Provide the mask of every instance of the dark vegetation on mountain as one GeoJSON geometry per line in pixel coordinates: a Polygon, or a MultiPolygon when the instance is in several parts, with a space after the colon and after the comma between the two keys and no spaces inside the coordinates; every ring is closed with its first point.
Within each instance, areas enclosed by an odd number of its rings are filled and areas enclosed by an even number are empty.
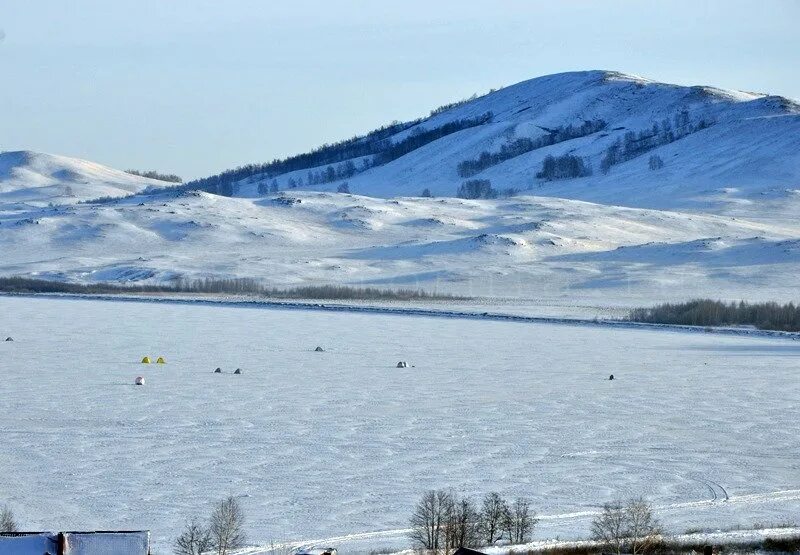
{"type": "MultiPolygon", "coordinates": [[[[395,122],[364,135],[331,144],[325,144],[309,152],[261,164],[249,164],[186,183],[183,188],[196,189],[231,197],[236,194],[235,183],[249,178],[270,179],[283,174],[327,165],[325,169],[309,171],[305,182],[311,186],[349,178],[372,167],[386,164],[427,144],[455,132],[488,123],[493,118],[490,111],[475,117],[458,119],[432,128],[417,127],[406,137],[398,141],[392,141],[390,137],[424,122],[422,118],[405,123],[395,122]],[[357,158],[363,159],[358,165],[352,160],[357,158]]],[[[473,100],[474,98],[442,107],[431,112],[432,116],[473,100]]],[[[290,181],[289,188],[304,186],[302,177],[290,181]]]]}
{"type": "MultiPolygon", "coordinates": [[[[661,123],[653,123],[651,128],[638,131],[629,131],[625,133],[624,138],[616,140],[606,151],[600,165],[602,173],[608,173],[612,166],[635,158],[660,146],[674,142],[709,127],[716,122],[702,118],[696,121],[692,121],[687,110],[682,110],[674,116],[673,122],[668,118],[663,119],[661,123]]],[[[655,169],[651,163],[650,168],[655,169]]]]}
{"type": "Polygon", "coordinates": [[[532,151],[576,138],[587,136],[604,129],[608,124],[602,120],[587,121],[576,127],[572,125],[562,126],[552,129],[545,129],[548,134],[535,139],[525,138],[519,138],[511,140],[502,145],[498,152],[491,153],[484,150],[477,158],[460,162],[457,168],[460,177],[469,178],[488,168],[513,158],[532,151]]]}
{"type": "Polygon", "coordinates": [[[127,169],[125,173],[138,176],[167,182],[178,183],[182,183],[183,179],[179,176],[174,174],[163,174],[155,170],[140,171],[132,169],[127,169]]]}

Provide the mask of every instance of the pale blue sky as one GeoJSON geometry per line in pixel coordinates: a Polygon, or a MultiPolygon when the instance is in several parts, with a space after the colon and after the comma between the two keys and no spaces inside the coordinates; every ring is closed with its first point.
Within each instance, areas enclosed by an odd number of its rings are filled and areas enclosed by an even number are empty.
{"type": "Polygon", "coordinates": [[[334,0],[248,1],[151,0],[0,0],[0,150],[30,149],[86,158],[120,168],[156,169],[192,178],[244,163],[265,161],[364,132],[392,120],[414,118],[441,104],[544,74],[581,69],[613,69],[682,84],[705,84],[800,97],[800,4],[799,0],[723,1],[606,1],[334,0]]]}

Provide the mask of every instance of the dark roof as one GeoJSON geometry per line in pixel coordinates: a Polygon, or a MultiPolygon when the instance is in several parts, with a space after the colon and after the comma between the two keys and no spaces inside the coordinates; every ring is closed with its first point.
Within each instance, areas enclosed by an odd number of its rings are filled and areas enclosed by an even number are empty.
{"type": "Polygon", "coordinates": [[[485,555],[484,553],[471,549],[463,547],[462,547],[453,553],[453,555],[485,555]]]}

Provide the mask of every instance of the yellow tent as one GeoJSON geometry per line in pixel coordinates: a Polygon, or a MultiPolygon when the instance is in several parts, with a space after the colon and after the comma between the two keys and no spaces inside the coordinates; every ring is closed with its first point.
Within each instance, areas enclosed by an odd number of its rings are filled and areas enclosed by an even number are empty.
{"type": "Polygon", "coordinates": [[[156,361],[157,364],[165,364],[165,359],[162,357],[158,357],[158,359],[156,361]]]}
{"type": "Polygon", "coordinates": [[[151,360],[149,356],[144,356],[141,362],[143,364],[150,364],[151,362],[151,360]]]}

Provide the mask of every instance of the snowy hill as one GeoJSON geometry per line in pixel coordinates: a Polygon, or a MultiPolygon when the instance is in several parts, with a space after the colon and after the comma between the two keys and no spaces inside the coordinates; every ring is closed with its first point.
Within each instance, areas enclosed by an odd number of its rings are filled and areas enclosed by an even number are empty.
{"type": "MultiPolygon", "coordinates": [[[[793,196],[800,187],[800,104],[782,97],[713,88],[676,86],[616,72],[588,71],[552,75],[529,80],[443,110],[421,121],[399,124],[334,148],[322,149],[286,164],[254,166],[222,177],[232,181],[228,195],[257,196],[275,182],[281,190],[292,188],[335,191],[345,181],[352,193],[383,197],[418,196],[427,187],[434,196],[453,196],[464,179],[488,179],[496,190],[514,189],[534,194],[638,207],[701,210],[741,214],[751,213],[749,204],[766,196],[771,198],[793,196]],[[569,154],[581,158],[592,170],[591,176],[549,180],[536,177],[546,157],[569,154]],[[459,164],[503,152],[518,149],[473,172],[459,172],[459,164]],[[610,148],[619,140],[624,151],[606,173],[602,169],[610,148]],[[650,156],[657,156],[664,167],[650,170],[650,156]],[[583,132],[574,132],[587,121],[593,125],[583,132]],[[389,156],[384,155],[391,146],[402,149],[389,156]],[[521,139],[533,142],[520,150],[521,139]],[[562,132],[573,125],[573,134],[562,132]]],[[[213,190],[220,180],[213,178],[199,183],[213,190]]]]}
{"type": "Polygon", "coordinates": [[[468,294],[524,298],[628,299],[679,298],[703,294],[728,297],[792,299],[800,283],[800,224],[758,222],[729,217],[615,207],[570,200],[525,196],[507,200],[481,200],[409,198],[383,199],[331,193],[298,192],[259,199],[230,198],[198,192],[138,196],[111,202],[35,209],[0,210],[0,250],[4,253],[1,274],[21,274],[78,281],[163,282],[176,277],[252,276],[279,287],[303,284],[389,285],[468,294]]]}
{"type": "Polygon", "coordinates": [[[794,301],[800,277],[800,105],[784,98],[704,87],[675,86],[612,72],[590,71],[541,77],[438,110],[424,120],[393,124],[368,134],[281,161],[240,168],[175,189],[154,191],[169,185],[72,158],[27,152],[0,153],[0,275],[22,274],[77,281],[167,281],[179,277],[253,277],[278,287],[306,284],[337,284],[417,287],[460,294],[613,303],[643,302],[701,296],[794,301]],[[452,197],[467,179],[489,181],[490,190],[515,189],[510,198],[464,200],[452,197]],[[122,200],[75,204],[100,197],[129,197],[122,200]],[[332,193],[346,181],[352,194],[332,193]],[[434,199],[418,196],[428,188],[434,199]],[[189,191],[198,187],[220,194],[189,191]]]}
{"type": "Polygon", "coordinates": [[[67,204],[104,197],[118,197],[140,192],[150,187],[159,188],[170,184],[161,181],[136,176],[92,162],[63,156],[28,151],[0,152],[0,203],[67,204]]]}

